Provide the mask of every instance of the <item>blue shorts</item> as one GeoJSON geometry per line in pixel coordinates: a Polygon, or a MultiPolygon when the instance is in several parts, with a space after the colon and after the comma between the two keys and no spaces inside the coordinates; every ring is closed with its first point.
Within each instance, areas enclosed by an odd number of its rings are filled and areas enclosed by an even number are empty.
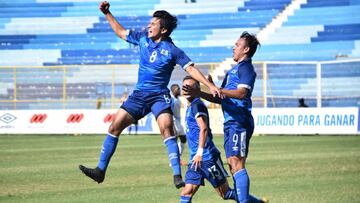
{"type": "Polygon", "coordinates": [[[204,180],[205,178],[211,183],[214,188],[216,188],[220,186],[226,182],[228,175],[225,169],[224,168],[220,155],[218,155],[213,158],[213,159],[201,162],[201,167],[196,169],[192,168],[190,163],[188,167],[185,177],[185,183],[187,184],[200,185],[204,186],[205,185],[204,180]]]}
{"type": "Polygon", "coordinates": [[[121,108],[122,108],[128,112],[135,120],[139,120],[140,119],[146,115],[151,111],[155,117],[156,118],[165,110],[166,110],[171,113],[171,98],[169,90],[166,89],[158,92],[149,92],[137,90],[134,90],[133,92],[128,98],[121,106],[121,108]]]}
{"type": "Polygon", "coordinates": [[[224,126],[224,146],[226,157],[227,158],[234,156],[247,157],[248,153],[249,146],[249,142],[254,130],[254,125],[250,125],[246,128],[242,127],[239,123],[233,122],[229,122],[231,123],[225,123],[224,126]]]}

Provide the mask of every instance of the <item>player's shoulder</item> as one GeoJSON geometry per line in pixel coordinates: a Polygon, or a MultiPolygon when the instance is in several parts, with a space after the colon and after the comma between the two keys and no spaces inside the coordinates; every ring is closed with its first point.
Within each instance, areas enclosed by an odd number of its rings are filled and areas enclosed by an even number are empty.
{"type": "Polygon", "coordinates": [[[162,46],[162,47],[167,49],[168,50],[173,54],[176,54],[183,53],[183,50],[176,46],[170,37],[168,38],[167,39],[163,41],[162,46]]]}
{"type": "Polygon", "coordinates": [[[196,98],[192,103],[192,105],[191,103],[192,108],[196,109],[198,111],[206,111],[207,109],[206,105],[205,104],[200,98],[196,98]]]}
{"type": "Polygon", "coordinates": [[[241,73],[254,74],[256,74],[255,69],[251,61],[251,59],[249,59],[244,61],[243,61],[236,65],[234,68],[235,69],[241,73]]]}

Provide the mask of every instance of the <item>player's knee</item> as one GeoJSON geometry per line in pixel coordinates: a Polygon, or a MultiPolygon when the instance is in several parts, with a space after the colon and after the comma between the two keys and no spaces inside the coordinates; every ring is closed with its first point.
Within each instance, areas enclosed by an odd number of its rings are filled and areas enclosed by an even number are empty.
{"type": "Polygon", "coordinates": [[[192,197],[193,193],[192,195],[192,190],[190,189],[184,188],[181,192],[181,196],[185,196],[192,197]]]}
{"type": "Polygon", "coordinates": [[[163,137],[166,138],[171,136],[175,136],[174,135],[173,131],[169,128],[160,128],[160,132],[163,137]]]}
{"type": "Polygon", "coordinates": [[[121,133],[128,125],[125,124],[127,123],[123,123],[126,121],[121,122],[115,121],[113,121],[109,127],[108,132],[112,134],[112,135],[119,136],[121,133]]]}
{"type": "Polygon", "coordinates": [[[175,135],[172,123],[165,122],[163,123],[159,123],[158,121],[159,125],[159,129],[162,136],[165,136],[165,138],[169,136],[173,136],[175,135]]]}
{"type": "Polygon", "coordinates": [[[228,158],[228,164],[230,165],[231,173],[233,174],[242,169],[245,168],[245,158],[243,157],[239,157],[233,156],[228,158]]]}
{"type": "Polygon", "coordinates": [[[109,127],[108,132],[113,135],[118,136],[120,135],[121,131],[119,130],[118,129],[114,124],[111,124],[109,127]]]}

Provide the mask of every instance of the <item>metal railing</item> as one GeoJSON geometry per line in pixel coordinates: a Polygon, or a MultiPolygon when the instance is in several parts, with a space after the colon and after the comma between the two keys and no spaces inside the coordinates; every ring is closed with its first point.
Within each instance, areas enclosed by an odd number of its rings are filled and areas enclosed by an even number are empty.
{"type": "MultiPolygon", "coordinates": [[[[137,65],[133,64],[120,65],[83,65],[61,66],[24,66],[0,67],[0,109],[74,109],[117,108],[124,93],[132,91],[137,80],[137,65]]],[[[253,62],[258,76],[253,93],[253,107],[296,107],[298,98],[304,98],[312,107],[333,106],[334,100],[348,102],[348,106],[360,106],[360,59],[319,62],[303,62],[293,61],[287,62],[281,61],[253,62]],[[345,71],[354,71],[349,74],[345,71]]],[[[170,84],[181,82],[186,73],[178,67],[173,72],[170,84]]],[[[214,63],[195,65],[204,73],[212,73],[218,64],[214,63]]],[[[211,104],[210,108],[217,108],[217,105],[211,104]]]]}

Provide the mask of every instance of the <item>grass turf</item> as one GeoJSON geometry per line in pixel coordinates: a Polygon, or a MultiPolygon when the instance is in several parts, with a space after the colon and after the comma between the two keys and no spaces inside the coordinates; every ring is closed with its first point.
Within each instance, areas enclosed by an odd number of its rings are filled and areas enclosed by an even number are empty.
{"type": "MultiPolygon", "coordinates": [[[[175,189],[172,182],[172,173],[167,161],[166,149],[163,144],[160,136],[124,136],[120,138],[117,150],[113,157],[104,183],[98,184],[85,177],[78,169],[78,165],[96,166],[100,149],[104,136],[39,136],[19,135],[17,136],[0,136],[0,202],[123,202],[146,203],[153,202],[160,203],[179,202],[179,190],[175,189]]],[[[257,196],[267,196],[272,203],[290,202],[360,202],[360,136],[262,136],[252,138],[247,167],[251,180],[251,193],[257,196]]],[[[218,202],[222,201],[208,182],[206,186],[200,188],[192,202],[207,203],[218,202]]],[[[222,148],[222,137],[215,137],[215,142],[222,153],[223,161],[226,162],[222,148]]],[[[187,150],[184,157],[188,157],[187,150]]],[[[229,181],[232,186],[232,181],[230,177],[229,181]]]]}

